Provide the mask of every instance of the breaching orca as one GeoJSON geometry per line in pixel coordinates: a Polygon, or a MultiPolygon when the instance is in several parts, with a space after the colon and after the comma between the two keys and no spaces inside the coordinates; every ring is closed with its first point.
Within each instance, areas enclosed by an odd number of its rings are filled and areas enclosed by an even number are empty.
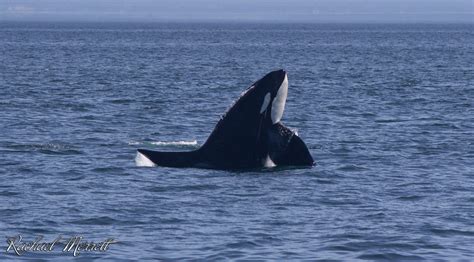
{"type": "Polygon", "coordinates": [[[288,92],[288,79],[285,70],[278,70],[268,74],[249,87],[222,117],[205,143],[197,150],[185,152],[161,152],[142,149],[138,149],[136,161],[151,166],[210,168],[214,169],[239,169],[281,166],[312,166],[314,162],[309,150],[297,133],[284,126],[280,121],[282,117],[288,92]]]}

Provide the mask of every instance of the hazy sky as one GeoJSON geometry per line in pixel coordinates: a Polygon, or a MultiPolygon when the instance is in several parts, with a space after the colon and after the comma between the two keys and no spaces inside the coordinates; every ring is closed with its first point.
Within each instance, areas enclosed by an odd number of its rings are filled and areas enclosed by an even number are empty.
{"type": "Polygon", "coordinates": [[[99,21],[201,21],[207,20],[248,21],[267,21],[318,22],[474,22],[474,0],[226,0],[64,0],[0,0],[0,20],[53,20],[80,21],[84,20],[99,21]]]}

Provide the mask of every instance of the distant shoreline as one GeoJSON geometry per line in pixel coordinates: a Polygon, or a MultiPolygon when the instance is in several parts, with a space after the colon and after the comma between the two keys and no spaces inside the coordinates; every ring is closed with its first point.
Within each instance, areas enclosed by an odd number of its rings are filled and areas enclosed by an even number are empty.
{"type": "Polygon", "coordinates": [[[230,24],[228,25],[237,24],[263,24],[274,25],[285,24],[308,25],[321,25],[328,24],[351,25],[416,25],[414,24],[423,25],[474,25],[474,21],[289,21],[267,20],[198,20],[200,19],[192,20],[116,20],[58,20],[52,19],[48,20],[38,19],[0,19],[0,23],[37,23],[52,24],[50,23],[59,24],[230,24]]]}

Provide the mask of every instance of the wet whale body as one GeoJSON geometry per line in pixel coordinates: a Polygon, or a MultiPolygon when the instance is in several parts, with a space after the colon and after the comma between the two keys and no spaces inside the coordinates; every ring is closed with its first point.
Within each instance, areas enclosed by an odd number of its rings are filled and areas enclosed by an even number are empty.
{"type": "Polygon", "coordinates": [[[283,69],[269,73],[245,90],[240,97],[221,118],[205,143],[197,150],[185,152],[162,152],[143,149],[137,149],[136,162],[146,166],[189,167],[219,169],[242,169],[281,166],[314,166],[314,161],[306,145],[296,132],[284,126],[280,121],[282,117],[288,92],[288,79],[287,74],[283,69]]]}

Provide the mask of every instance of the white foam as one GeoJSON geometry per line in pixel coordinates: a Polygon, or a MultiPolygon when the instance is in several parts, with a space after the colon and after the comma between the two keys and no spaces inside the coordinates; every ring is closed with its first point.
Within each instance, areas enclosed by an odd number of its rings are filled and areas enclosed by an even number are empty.
{"type": "Polygon", "coordinates": [[[291,128],[290,130],[292,131],[294,135],[299,136],[298,133],[298,129],[294,128],[295,129],[291,128]]]}
{"type": "Polygon", "coordinates": [[[286,74],[285,73],[285,77],[281,85],[278,90],[277,94],[274,99],[272,103],[272,107],[271,114],[272,123],[274,124],[280,121],[282,117],[286,101],[288,90],[288,79],[286,74]]]}
{"type": "Polygon", "coordinates": [[[139,152],[137,152],[135,159],[136,166],[141,167],[155,167],[156,165],[148,158],[144,155],[139,152]]]}
{"type": "Polygon", "coordinates": [[[197,140],[194,140],[190,141],[172,141],[168,142],[164,141],[146,142],[142,142],[132,141],[127,144],[130,145],[139,145],[148,144],[164,146],[170,146],[168,145],[175,146],[183,145],[188,146],[194,146],[198,144],[197,140]]]}
{"type": "Polygon", "coordinates": [[[197,140],[192,140],[194,141],[179,141],[163,142],[164,141],[151,142],[151,144],[156,145],[181,145],[192,146],[197,145],[197,140]]]}

